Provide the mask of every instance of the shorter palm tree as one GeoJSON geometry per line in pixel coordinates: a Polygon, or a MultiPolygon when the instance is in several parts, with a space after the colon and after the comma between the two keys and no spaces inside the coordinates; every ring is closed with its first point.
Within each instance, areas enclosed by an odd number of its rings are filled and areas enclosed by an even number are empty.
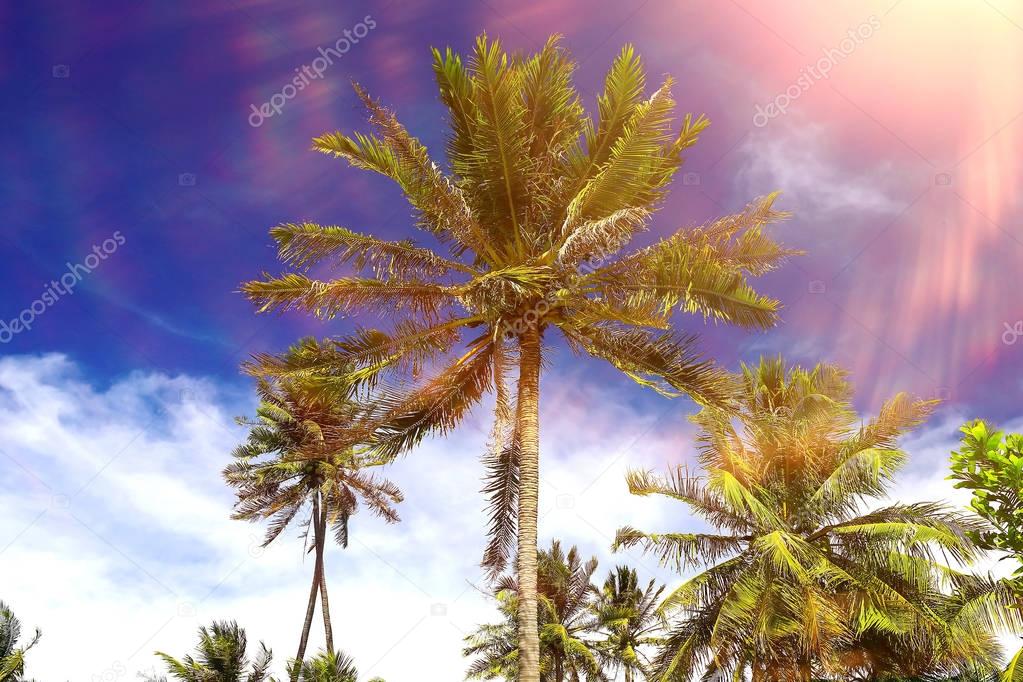
{"type": "Polygon", "coordinates": [[[546,653],[551,660],[552,670],[551,682],[562,682],[567,679],[603,680],[604,678],[590,641],[583,638],[591,629],[590,610],[596,591],[591,579],[599,564],[594,556],[584,564],[576,547],[572,547],[566,555],[556,539],[549,549],[538,554],[538,589],[540,597],[540,632],[541,654],[546,653]]]}
{"type": "Polygon", "coordinates": [[[247,639],[245,631],[236,622],[219,621],[199,629],[199,642],[196,648],[196,657],[189,655],[180,660],[160,651],[156,654],[164,661],[172,678],[186,682],[264,682],[268,680],[272,653],[262,642],[254,660],[250,661],[247,652],[247,639]]]}
{"type": "MultiPolygon", "coordinates": [[[[597,568],[597,560],[592,558],[584,564],[575,546],[566,554],[556,539],[549,549],[538,551],[538,586],[539,598],[538,615],[540,650],[540,682],[577,682],[581,680],[605,680],[592,641],[584,637],[593,629],[592,608],[597,592],[592,582],[592,577],[597,568]]],[[[468,672],[467,678],[488,680],[501,678],[512,681],[518,677],[517,582],[513,576],[506,576],[497,581],[497,600],[505,621],[496,625],[484,625],[466,639],[464,655],[477,657],[468,672]]]]}
{"type": "Polygon", "coordinates": [[[516,617],[518,604],[517,598],[512,590],[498,590],[495,595],[502,620],[496,624],[486,624],[479,626],[475,632],[465,638],[466,645],[463,649],[463,656],[476,657],[467,672],[466,679],[485,680],[503,679],[510,681],[517,679],[518,675],[517,621],[516,617]]]}
{"type": "MultiPolygon", "coordinates": [[[[337,445],[336,438],[355,423],[367,406],[356,398],[359,382],[334,382],[331,391],[305,378],[267,380],[260,378],[257,385],[260,402],[256,421],[242,422],[250,427],[247,441],[234,450],[234,462],[223,471],[227,482],[238,490],[234,518],[252,521],[270,521],[263,546],[270,544],[306,510],[310,511],[304,536],[311,544],[309,551],[315,552],[315,566],[296,661],[302,663],[319,593],[328,653],[333,652],[333,637],[324,564],[325,546],[328,526],[340,546],[348,546],[350,517],[363,505],[390,523],[400,520],[393,506],[403,500],[400,490],[390,482],[367,473],[367,468],[378,463],[358,456],[351,444],[337,445]],[[346,385],[346,393],[337,393],[337,384],[346,385]]],[[[316,341],[306,339],[299,343],[279,360],[283,362],[300,362],[305,354],[322,352],[316,341]]]]}
{"type": "Polygon", "coordinates": [[[22,682],[24,673],[26,652],[34,646],[41,637],[41,631],[36,629],[32,638],[24,646],[18,647],[18,643],[21,637],[21,624],[12,611],[4,602],[0,600],[0,682],[22,682]]]}
{"type": "Polygon", "coordinates": [[[665,586],[657,586],[652,578],[644,589],[640,587],[636,570],[627,566],[619,566],[609,573],[592,607],[595,619],[595,628],[605,636],[595,644],[595,650],[604,667],[615,677],[621,672],[626,682],[633,682],[638,676],[645,680],[649,677],[649,662],[646,652],[661,641],[656,635],[661,628],[661,621],[657,608],[665,586]]]}
{"type": "MultiPolygon", "coordinates": [[[[357,682],[358,673],[353,660],[341,652],[321,651],[316,657],[302,663],[297,671],[298,682],[357,682]]],[[[291,666],[295,666],[296,662],[292,661],[291,666]]]]}
{"type": "Polygon", "coordinates": [[[883,405],[878,416],[861,426],[851,404],[851,389],[845,372],[830,365],[788,368],[780,358],[743,367],[741,396],[734,412],[708,406],[692,419],[699,426],[700,476],[681,466],[662,479],[645,472],[630,472],[627,483],[633,495],[662,495],[685,503],[722,533],[645,533],[628,527],[619,531],[615,547],[640,546],[678,569],[713,564],[670,594],[660,608],[675,619],[652,666],[659,679],[684,679],[704,668],[706,675],[751,676],[754,682],[850,678],[850,670],[873,669],[872,656],[903,662],[916,678],[953,671],[965,675],[999,664],[991,633],[995,623],[1008,617],[1004,593],[978,588],[977,578],[954,568],[971,563],[980,553],[971,538],[986,525],[980,519],[934,503],[896,504],[865,512],[868,500],[884,496],[907,455],[896,446],[899,436],[924,420],[935,404],[900,394],[883,405]]]}

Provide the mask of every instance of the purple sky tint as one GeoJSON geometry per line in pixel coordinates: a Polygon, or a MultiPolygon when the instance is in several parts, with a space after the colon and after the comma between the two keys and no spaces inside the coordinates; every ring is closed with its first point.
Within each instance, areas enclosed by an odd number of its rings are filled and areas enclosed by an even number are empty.
{"type": "MultiPolygon", "coordinates": [[[[864,412],[900,389],[944,397],[949,405],[906,444],[912,456],[898,499],[958,499],[943,477],[960,422],[983,415],[1019,430],[1023,339],[1023,207],[1018,189],[1023,170],[1023,8],[1016,0],[568,0],[270,2],[256,0],[53,2],[0,3],[0,207],[0,325],[37,306],[29,330],[0,337],[0,524],[0,587],[26,621],[46,631],[32,674],[41,678],[115,678],[151,668],[153,647],[184,653],[199,623],[235,616],[285,655],[293,643],[294,604],[302,604],[307,569],[293,541],[255,554],[256,529],[227,519],[231,493],[217,482],[226,454],[241,435],[229,417],[252,409],[250,387],[237,373],[237,363],[253,351],[280,349],[300,335],[343,333],[352,321],[322,324],[301,315],[258,317],[236,291],[240,282],[279,269],[266,231],[279,222],[310,220],[402,239],[413,235],[408,207],[388,182],[308,150],[314,134],[365,128],[348,81],[357,78],[440,157],[445,128],[429,65],[431,45],[466,51],[481,29],[527,51],[558,31],[580,62],[577,83],[591,109],[604,72],[623,43],[634,42],[653,79],[671,72],[682,110],[708,113],[714,124],[693,151],[647,241],[684,224],[704,222],[776,188],[795,217],[775,230],[781,240],[808,253],[759,283],[786,304],[780,328],[754,335],[680,318],[681,325],[704,333],[703,348],[728,366],[778,351],[799,362],[835,361],[851,369],[864,412]],[[366,35],[256,127],[248,119],[349,30],[366,35]],[[71,263],[96,266],[68,294],[42,299],[71,263]]],[[[484,523],[476,460],[487,436],[484,411],[449,440],[432,440],[389,472],[408,492],[401,526],[386,529],[360,517],[359,538],[350,551],[330,550],[338,597],[359,619],[342,620],[338,637],[356,654],[363,674],[413,680],[428,655],[437,680],[461,678],[460,637],[494,611],[467,581],[477,581],[484,523]]],[[[604,568],[626,559],[668,583],[675,578],[635,557],[610,557],[609,538],[620,523],[675,531],[695,523],[683,510],[627,496],[622,476],[628,466],[657,467],[691,455],[690,403],[653,396],[595,360],[575,359],[561,348],[545,386],[542,542],[556,535],[600,555],[604,568]]]]}
{"type": "Polygon", "coordinates": [[[708,113],[714,124],[692,155],[650,237],[736,209],[758,194],[778,188],[797,217],[777,232],[786,243],[805,248],[808,254],[762,284],[787,304],[781,329],[758,336],[708,329],[706,349],[726,363],[782,350],[800,360],[832,359],[851,367],[868,405],[899,388],[940,395],[1001,417],[1012,413],[1021,388],[1017,373],[1023,346],[1002,343],[1003,333],[1023,317],[1018,301],[1023,245],[1019,199],[1023,91],[1015,74],[1023,63],[1023,11],[1013,2],[835,2],[809,8],[797,3],[639,1],[278,3],[234,0],[214,3],[38,3],[5,5],[2,18],[11,38],[2,44],[4,206],[2,319],[11,320],[42,293],[45,285],[119,229],[127,244],[4,348],[12,352],[69,352],[102,379],[140,368],[199,371],[233,378],[237,361],[255,349],[280,347],[300,333],[326,334],[345,329],[299,318],[257,318],[235,291],[240,281],[276,267],[265,231],[277,222],[302,219],[338,223],[388,236],[409,235],[409,213],[393,186],[307,150],[313,134],[362,126],[347,80],[355,77],[397,111],[411,129],[439,154],[444,129],[428,62],[430,45],[466,49],[484,28],[517,49],[532,49],[557,30],[582,64],[577,83],[591,106],[606,66],[623,43],[634,42],[645,58],[652,78],[671,72],[682,109],[708,113]],[[248,124],[252,108],[265,102],[368,15],[376,26],[257,128],[248,124]]]}

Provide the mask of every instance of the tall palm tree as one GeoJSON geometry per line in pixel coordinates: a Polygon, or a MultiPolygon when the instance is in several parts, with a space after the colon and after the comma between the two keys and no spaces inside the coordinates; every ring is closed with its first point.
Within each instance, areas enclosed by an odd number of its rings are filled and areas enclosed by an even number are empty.
{"type": "MultiPolygon", "coordinates": [[[[605,680],[591,641],[586,638],[593,626],[591,611],[597,590],[591,581],[598,564],[595,558],[583,563],[575,546],[566,553],[555,539],[549,549],[538,552],[539,628],[541,681],[546,682],[577,682],[581,680],[605,680]]],[[[466,639],[467,645],[462,654],[477,657],[469,669],[468,679],[494,679],[501,676],[512,681],[520,672],[520,656],[517,633],[518,583],[512,575],[498,580],[497,589],[498,604],[506,620],[498,625],[484,625],[466,639]]]]}
{"type": "MultiPolygon", "coordinates": [[[[349,443],[336,443],[330,435],[348,427],[366,407],[352,395],[343,396],[309,389],[308,381],[292,378],[271,380],[259,379],[257,386],[260,402],[255,422],[246,422],[250,427],[247,440],[235,450],[233,463],[224,470],[225,480],[238,490],[233,518],[255,521],[269,520],[263,546],[270,544],[307,509],[311,511],[304,535],[315,554],[314,572],[296,660],[302,665],[319,592],[328,654],[333,652],[333,638],[324,565],[325,546],[328,526],[341,547],[348,547],[350,517],[359,509],[360,501],[374,513],[391,523],[400,520],[393,505],[402,500],[402,494],[394,484],[367,473],[366,468],[374,463],[356,454],[349,443]]],[[[290,351],[289,360],[318,347],[315,341],[305,340],[290,351]]]]}
{"type": "MultiPolygon", "coordinates": [[[[364,428],[374,434],[376,453],[393,458],[431,433],[447,433],[491,389],[498,397],[485,489],[491,498],[491,538],[483,563],[499,576],[517,536],[521,680],[535,682],[539,676],[539,641],[537,637],[536,536],[539,477],[539,384],[546,333],[557,328],[572,348],[606,361],[639,383],[669,395],[686,394],[706,404],[727,401],[732,387],[726,374],[696,353],[694,337],[672,333],[672,312],[681,311],[744,327],[767,328],[776,323],[779,303],[754,291],[747,279],[771,270],[790,254],[765,235],[764,227],[786,215],[773,209],[774,194],[757,200],[740,212],[697,227],[684,227],[644,248],[622,252],[636,234],[647,229],[688,149],[708,126],[707,118],[686,115],[674,131],[670,77],[647,96],[644,69],[632,46],[624,48],[611,67],[597,105],[597,121],[587,116],[572,82],[575,64],[554,36],[536,55],[507,55],[499,41],[480,36],[469,59],[434,49],[433,68],[451,127],[447,148],[449,168],[444,171],[390,111],[355,86],[367,108],[374,135],[329,133],[315,139],[313,148],[394,180],[414,207],[418,227],[445,246],[446,255],[407,241],[387,241],[340,227],[305,223],[280,225],[271,231],[282,260],[296,270],[243,285],[243,290],[261,311],[301,309],[327,319],[363,311],[400,316],[390,332],[361,330],[324,354],[320,367],[353,362],[367,371],[433,368],[429,378],[393,390],[364,428]],[[321,281],[305,271],[320,263],[349,266],[350,272],[321,281]],[[517,365],[515,392],[504,385],[517,365]]],[[[267,368],[278,373],[315,371],[314,363],[267,368]]]]}
{"type": "Polygon", "coordinates": [[[166,664],[170,675],[175,679],[185,682],[264,682],[269,679],[269,669],[272,658],[272,652],[262,643],[255,659],[250,661],[247,654],[247,637],[244,629],[235,622],[213,622],[208,628],[204,626],[199,629],[199,642],[196,649],[196,659],[189,655],[180,660],[161,652],[156,653],[166,664]]]}
{"type": "Polygon", "coordinates": [[[41,632],[37,627],[32,638],[23,646],[17,647],[22,634],[21,623],[10,608],[4,602],[0,600],[0,682],[20,682],[24,679],[25,659],[26,652],[32,648],[41,639],[41,632]]]}
{"type": "Polygon", "coordinates": [[[907,456],[897,446],[898,437],[924,420],[936,404],[900,394],[883,404],[878,415],[861,426],[851,404],[851,389],[845,372],[827,364],[809,370],[787,367],[779,357],[743,367],[739,414],[708,406],[693,418],[699,429],[701,476],[679,467],[662,480],[643,471],[628,474],[629,491],[638,495],[660,494],[685,503],[721,533],[676,532],[649,534],[628,527],[619,530],[615,547],[639,546],[679,569],[714,564],[671,593],[660,608],[666,613],[678,613],[652,666],[659,680],[682,679],[703,667],[707,674],[750,674],[754,681],[846,679],[853,655],[884,639],[889,650],[916,657],[914,674],[992,666],[991,623],[1006,617],[1005,600],[995,593],[966,600],[957,608],[949,583],[965,585],[976,579],[945,563],[969,564],[979,553],[970,536],[985,525],[978,519],[935,503],[895,504],[866,512],[867,501],[884,495],[907,456]]]}
{"type": "Polygon", "coordinates": [[[609,573],[594,604],[595,628],[605,635],[595,648],[604,666],[615,676],[621,671],[626,682],[634,682],[638,676],[642,679],[648,679],[649,662],[645,651],[661,641],[656,635],[661,627],[661,619],[657,609],[665,586],[657,586],[652,578],[644,589],[640,587],[636,570],[627,566],[619,566],[609,573]]]}

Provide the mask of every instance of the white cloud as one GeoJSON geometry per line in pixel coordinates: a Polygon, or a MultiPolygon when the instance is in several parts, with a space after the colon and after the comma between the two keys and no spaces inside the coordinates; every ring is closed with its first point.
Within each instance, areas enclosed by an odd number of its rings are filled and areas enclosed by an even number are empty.
{"type": "MultiPolygon", "coordinates": [[[[195,628],[214,619],[235,618],[248,629],[250,641],[267,640],[280,664],[294,653],[312,569],[293,534],[260,554],[261,528],[228,519],[232,498],[219,475],[241,433],[230,416],[251,411],[251,406],[214,382],[194,377],[136,373],[101,388],[89,383],[66,356],[6,357],[0,364],[0,555],[0,598],[9,602],[28,627],[41,626],[45,636],[30,658],[30,675],[43,680],[128,680],[156,666],[155,648],[180,656],[192,648],[195,628]]],[[[431,441],[386,472],[406,492],[402,523],[394,527],[363,514],[354,519],[352,547],[331,549],[327,557],[336,643],[355,657],[365,678],[378,674],[391,682],[426,679],[462,680],[466,664],[460,655],[462,637],[478,623],[494,620],[494,610],[473,585],[480,585],[478,564],[485,529],[478,457],[486,439],[484,411],[475,422],[445,441],[431,441]]],[[[633,563],[646,575],[671,583],[678,579],[641,556],[612,556],[608,548],[617,527],[627,524],[655,531],[698,526],[681,505],[628,496],[622,477],[627,467],[657,468],[692,457],[691,428],[683,418],[689,403],[663,401],[651,412],[624,402],[620,392],[594,388],[574,374],[544,383],[541,543],[555,535],[602,560],[599,576],[616,563],[633,563]]],[[[913,467],[899,494],[950,495],[941,468],[913,467]]],[[[956,438],[952,416],[916,441],[924,458],[935,462],[956,438]]],[[[314,627],[314,648],[323,641],[314,627]]]]}
{"type": "MultiPolygon", "coordinates": [[[[252,410],[212,382],[192,377],[136,373],[101,389],[88,383],[68,357],[10,357],[0,360],[0,430],[3,434],[0,534],[0,592],[27,625],[43,627],[44,639],[32,653],[30,673],[41,679],[127,679],[154,666],[156,648],[179,656],[192,648],[195,628],[215,618],[235,618],[248,629],[250,640],[266,639],[280,661],[293,654],[308,592],[310,565],[295,537],[287,537],[255,557],[262,529],[228,519],[232,497],[219,475],[241,433],[230,417],[252,410]]],[[[481,585],[478,566],[486,524],[480,487],[479,457],[486,439],[484,410],[476,421],[445,441],[431,441],[389,469],[387,475],[406,491],[402,523],[394,527],[363,514],[354,519],[352,547],[331,549],[327,557],[337,644],[354,655],[364,674],[400,681],[421,678],[423,661],[430,661],[430,679],[462,680],[466,664],[459,653],[464,635],[496,614],[474,585],[481,585]],[[441,604],[445,615],[432,615],[441,604]]],[[[665,435],[666,422],[680,424],[684,403],[663,403],[669,411],[643,416],[608,393],[575,394],[581,384],[564,384],[547,383],[543,433],[545,486],[542,497],[541,543],[558,534],[587,554],[597,553],[609,569],[609,544],[617,526],[626,521],[643,525],[656,517],[656,504],[628,497],[622,478],[626,465],[661,466],[683,443],[665,435]]],[[[314,630],[314,647],[323,640],[314,630]]]]}
{"type": "MultiPolygon", "coordinates": [[[[18,357],[0,360],[0,430],[3,434],[0,497],[0,597],[10,603],[27,626],[40,625],[45,637],[32,653],[30,672],[39,679],[130,679],[155,665],[155,648],[179,655],[191,649],[196,627],[215,618],[236,618],[248,629],[251,640],[264,639],[274,647],[280,663],[293,652],[308,592],[310,565],[293,533],[260,555],[261,528],[230,520],[231,493],[220,483],[220,472],[240,434],[230,415],[248,411],[248,405],[230,405],[209,381],[156,374],[134,374],[100,391],[83,381],[68,358],[53,355],[40,358],[18,357]]],[[[477,470],[474,445],[457,439],[443,449],[435,447],[403,462],[390,473],[409,493],[405,524],[393,528],[365,515],[353,521],[353,545],[347,552],[333,547],[328,555],[336,641],[355,656],[365,672],[400,680],[410,678],[424,659],[435,661],[438,679],[461,679],[464,667],[458,653],[462,630],[491,615],[485,600],[467,587],[479,549],[477,470]],[[447,603],[447,617],[429,615],[434,603],[447,603]]]]}
{"type": "Polygon", "coordinates": [[[838,157],[839,151],[828,139],[829,132],[824,126],[804,121],[795,122],[778,121],[748,138],[740,151],[747,161],[736,183],[745,195],[752,196],[779,189],[784,193],[784,208],[795,211],[799,219],[811,221],[822,218],[833,218],[845,212],[861,217],[865,214],[892,214],[903,210],[905,203],[896,200],[882,188],[898,187],[905,178],[889,163],[880,163],[868,168],[856,169],[847,157],[838,157]]]}

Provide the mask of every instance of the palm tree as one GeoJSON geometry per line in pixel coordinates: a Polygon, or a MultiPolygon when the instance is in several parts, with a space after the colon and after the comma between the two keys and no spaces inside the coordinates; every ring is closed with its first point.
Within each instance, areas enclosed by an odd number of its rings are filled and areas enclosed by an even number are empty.
{"type": "MultiPolygon", "coordinates": [[[[463,650],[463,656],[476,658],[468,669],[466,679],[494,680],[500,678],[510,681],[518,678],[519,663],[518,644],[517,597],[513,591],[499,590],[495,595],[502,620],[496,624],[486,624],[479,626],[475,632],[465,638],[466,645],[463,650]]],[[[546,671],[542,663],[541,668],[541,678],[547,680],[546,671]]]]}
{"type": "MultiPolygon", "coordinates": [[[[559,542],[554,540],[550,549],[538,552],[540,675],[543,682],[577,682],[581,680],[605,680],[591,642],[585,638],[593,626],[591,607],[597,592],[591,581],[598,564],[595,557],[583,564],[576,547],[572,547],[566,555],[559,542]]],[[[477,657],[466,676],[470,679],[493,679],[500,677],[511,680],[521,673],[517,631],[518,583],[511,575],[498,580],[497,591],[498,604],[506,620],[498,625],[484,625],[466,639],[467,645],[462,654],[477,657]]]]}
{"type": "Polygon", "coordinates": [[[264,682],[268,679],[272,653],[262,642],[255,660],[250,662],[247,653],[247,639],[245,630],[236,623],[223,621],[199,628],[199,643],[196,648],[197,658],[187,656],[181,661],[161,652],[156,653],[167,665],[169,674],[175,679],[185,682],[264,682]]]}
{"type": "MultiPolygon", "coordinates": [[[[357,682],[358,674],[353,660],[341,652],[322,651],[313,659],[302,663],[298,671],[298,678],[300,682],[357,682]]],[[[291,666],[295,666],[297,662],[293,661],[291,666]]]]}
{"type": "Polygon", "coordinates": [[[652,666],[658,679],[682,679],[705,666],[707,675],[751,675],[754,681],[846,679],[858,653],[868,657],[880,640],[919,676],[956,669],[989,668],[997,663],[991,644],[991,624],[1007,617],[1004,594],[955,595],[949,587],[974,585],[976,579],[944,563],[969,564],[979,553],[970,536],[985,525],[977,518],[934,503],[896,504],[865,512],[867,501],[884,495],[907,455],[896,447],[899,436],[924,420],[936,404],[900,394],[883,404],[877,417],[858,427],[846,373],[830,365],[788,368],[779,357],[743,367],[739,415],[709,406],[695,416],[703,475],[695,476],[681,466],[662,479],[643,471],[628,474],[629,491],[638,495],[660,494],[685,503],[721,533],[680,532],[649,534],[628,527],[619,530],[615,547],[639,546],[679,569],[714,564],[671,593],[660,607],[665,614],[678,613],[652,666]]]}
{"type": "Polygon", "coordinates": [[[900,632],[886,632],[880,629],[866,630],[841,649],[840,656],[844,673],[842,679],[869,681],[898,682],[905,680],[956,680],[962,682],[992,682],[1003,651],[994,630],[1009,628],[1018,623],[1019,618],[1009,606],[1013,598],[1005,583],[986,576],[954,574],[949,577],[953,593],[924,595],[918,602],[930,617],[916,616],[900,632]]]}
{"type": "MultiPolygon", "coordinates": [[[[247,440],[234,451],[235,460],[224,472],[226,481],[238,490],[233,518],[254,521],[269,520],[269,525],[263,545],[271,543],[307,509],[311,509],[305,532],[315,554],[314,573],[296,660],[301,665],[307,644],[318,593],[321,599],[327,650],[333,653],[333,639],[324,566],[325,545],[328,525],[341,547],[347,547],[350,517],[358,510],[360,501],[374,513],[392,523],[400,520],[393,506],[402,500],[401,492],[391,482],[369,475],[364,469],[373,463],[355,454],[350,444],[336,444],[329,434],[348,427],[365,407],[351,395],[345,396],[311,390],[305,380],[293,379],[258,380],[260,401],[257,421],[245,422],[250,428],[247,440]]],[[[302,352],[316,352],[317,344],[309,339],[290,350],[289,357],[293,362],[302,352]]]]}
{"type": "MultiPolygon", "coordinates": [[[[583,564],[576,546],[571,547],[566,556],[558,540],[554,540],[549,550],[538,552],[538,588],[540,599],[540,639],[541,652],[546,652],[552,663],[552,682],[576,681],[580,679],[603,680],[603,675],[590,643],[582,638],[590,629],[590,608],[597,593],[591,579],[599,564],[594,556],[583,564]]],[[[518,589],[517,585],[507,582],[504,587],[518,589]]]]}
{"type": "MultiPolygon", "coordinates": [[[[341,227],[306,223],[281,225],[271,230],[282,260],[296,270],[243,285],[243,290],[261,311],[301,309],[325,319],[361,311],[400,316],[390,332],[360,330],[324,354],[320,367],[352,363],[371,373],[388,366],[401,374],[427,367],[435,371],[412,387],[391,388],[366,426],[378,455],[395,457],[430,434],[450,431],[490,390],[496,393],[496,414],[485,489],[491,499],[491,539],[483,560],[494,576],[501,574],[517,535],[521,680],[539,680],[536,568],[539,459],[539,382],[547,331],[558,329],[572,348],[606,361],[639,383],[671,396],[685,394],[704,404],[726,402],[732,389],[728,376],[696,352],[695,338],[672,333],[671,314],[677,310],[749,328],[768,328],[776,323],[779,303],[754,291],[747,279],[771,270],[790,254],[765,235],[764,227],[786,215],[773,209],[774,194],[757,200],[739,213],[696,227],[683,228],[647,247],[620,254],[636,234],[647,229],[688,149],[710,122],[687,114],[674,132],[670,77],[647,97],[644,69],[631,45],[623,49],[607,75],[596,122],[587,116],[571,81],[575,66],[555,35],[536,55],[506,55],[499,41],[480,36],[469,59],[434,49],[434,73],[452,126],[447,146],[448,172],[432,161],[423,145],[387,110],[356,85],[376,134],[326,134],[313,140],[314,149],[395,180],[413,206],[419,227],[446,247],[445,255],[407,241],[386,241],[341,227]],[[350,266],[351,272],[321,282],[305,272],[320,263],[350,266]],[[517,364],[515,394],[504,383],[517,364]]],[[[266,368],[279,374],[313,372],[313,363],[266,368]]]]}
{"type": "Polygon", "coordinates": [[[657,586],[652,578],[644,589],[640,587],[636,570],[626,566],[619,566],[609,573],[593,606],[596,628],[604,634],[604,639],[597,644],[596,649],[603,664],[615,676],[622,670],[626,682],[634,682],[639,675],[643,680],[648,678],[649,660],[643,651],[661,642],[655,634],[660,630],[661,620],[657,609],[664,586],[657,586]]]}
{"type": "Polygon", "coordinates": [[[22,682],[24,673],[26,652],[36,645],[41,637],[41,631],[37,628],[28,643],[18,649],[17,645],[21,637],[21,624],[12,611],[4,602],[0,600],[0,682],[22,682]]]}

